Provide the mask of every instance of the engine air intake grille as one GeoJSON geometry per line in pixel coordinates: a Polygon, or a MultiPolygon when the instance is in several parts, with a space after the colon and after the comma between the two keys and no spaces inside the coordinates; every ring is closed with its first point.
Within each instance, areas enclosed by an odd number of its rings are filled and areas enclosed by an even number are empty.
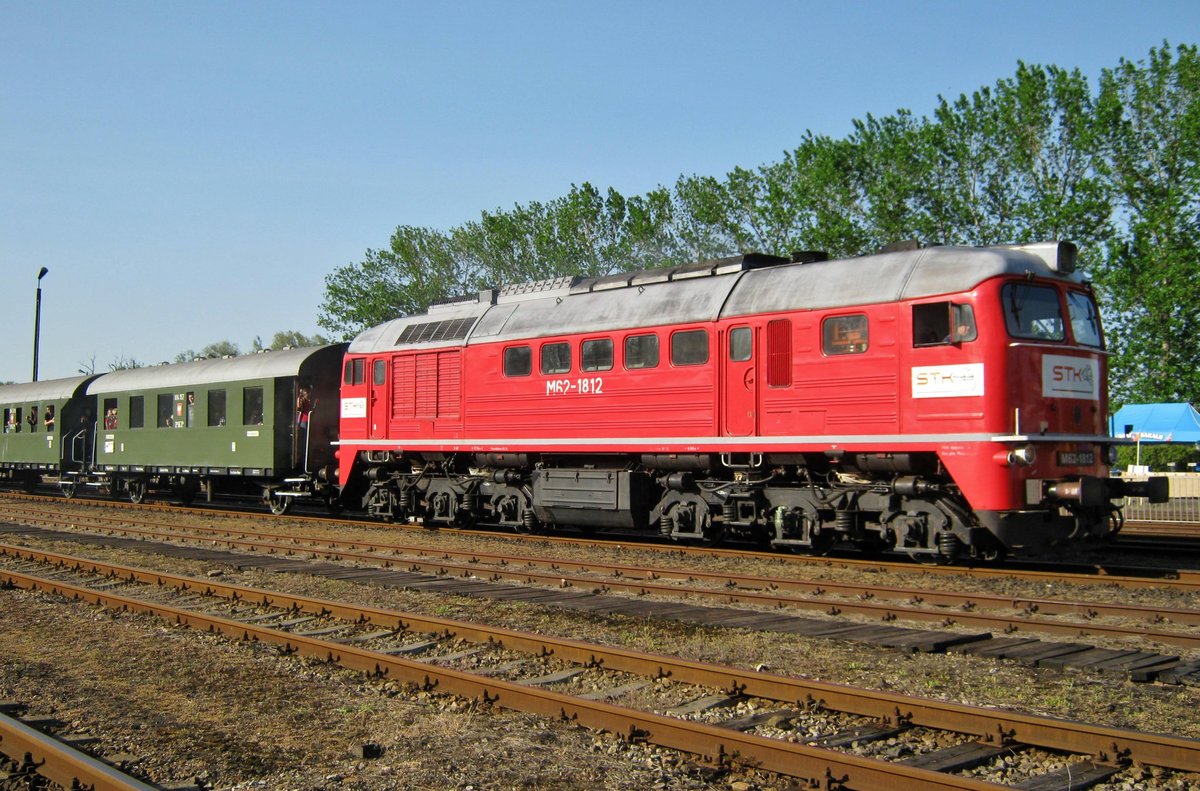
{"type": "Polygon", "coordinates": [[[461,340],[467,337],[477,318],[470,317],[414,324],[407,326],[397,340],[397,344],[417,343],[434,341],[461,340]]]}

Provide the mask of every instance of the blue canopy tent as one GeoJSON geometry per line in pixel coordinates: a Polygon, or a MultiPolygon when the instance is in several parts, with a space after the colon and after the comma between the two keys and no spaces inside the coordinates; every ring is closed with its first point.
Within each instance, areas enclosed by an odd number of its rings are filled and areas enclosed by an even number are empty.
{"type": "Polygon", "coordinates": [[[1148,443],[1200,443],[1200,414],[1188,403],[1158,403],[1154,404],[1133,404],[1122,407],[1113,417],[1113,434],[1148,443]]]}
{"type": "Polygon", "coordinates": [[[1112,432],[1114,436],[1123,436],[1137,441],[1136,465],[1141,465],[1141,443],[1161,443],[1194,444],[1200,443],[1200,414],[1188,403],[1158,403],[1154,404],[1133,404],[1122,407],[1112,418],[1112,432]]]}

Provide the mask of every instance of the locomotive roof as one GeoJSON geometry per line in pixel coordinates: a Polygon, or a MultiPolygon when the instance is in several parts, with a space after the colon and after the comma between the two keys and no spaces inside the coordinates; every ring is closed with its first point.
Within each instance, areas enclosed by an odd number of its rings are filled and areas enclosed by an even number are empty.
{"type": "Polygon", "coordinates": [[[303,364],[324,350],[341,345],[335,344],[326,346],[281,350],[226,358],[198,360],[191,362],[115,371],[98,377],[87,389],[88,394],[95,394],[168,388],[293,376],[298,375],[303,364]]]}
{"type": "Polygon", "coordinates": [[[50,380],[42,380],[35,382],[6,385],[0,385],[0,403],[8,404],[31,403],[64,400],[70,398],[76,393],[80,386],[93,377],[89,376],[77,376],[50,380]]]}
{"type": "Polygon", "coordinates": [[[932,247],[829,261],[794,263],[772,256],[750,255],[596,278],[566,278],[512,286],[434,306],[427,313],[397,319],[366,330],[351,342],[349,353],[369,353],[413,346],[432,347],[655,326],[707,322],[722,318],[789,310],[826,309],[897,301],[967,291],[989,278],[1015,274],[1062,278],[1073,269],[1074,245],[1049,242],[1026,245],[987,247],[932,247]]]}

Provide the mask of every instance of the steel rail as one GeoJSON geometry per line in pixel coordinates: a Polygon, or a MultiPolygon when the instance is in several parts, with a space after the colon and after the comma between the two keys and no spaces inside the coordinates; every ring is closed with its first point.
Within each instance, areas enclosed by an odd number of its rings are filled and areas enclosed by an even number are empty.
{"type": "MultiPolygon", "coordinates": [[[[249,602],[329,616],[362,624],[447,635],[597,667],[674,680],[741,694],[804,705],[816,704],[838,711],[879,719],[959,732],[997,741],[1008,740],[1045,748],[1093,755],[1102,760],[1131,760],[1184,771],[1200,771],[1200,741],[1177,737],[995,710],[704,663],[446,619],[186,577],[23,548],[3,549],[3,554],[75,570],[249,602]]],[[[256,636],[260,627],[165,606],[2,569],[0,579],[23,587],[52,586],[71,596],[113,607],[132,606],[145,612],[166,613],[180,623],[218,628],[228,634],[256,636]]],[[[396,661],[404,673],[432,671],[429,665],[362,650],[375,661],[396,661]]],[[[723,754],[710,743],[703,751],[660,741],[664,745],[712,756],[723,754]]],[[[263,628],[274,642],[301,640],[298,636],[263,628]]],[[[323,651],[359,651],[337,643],[316,641],[323,651]]],[[[597,726],[614,731],[611,723],[597,726]]],[[[786,769],[763,767],[791,774],[786,769]]]]}
{"type": "Polygon", "coordinates": [[[32,765],[38,774],[67,789],[83,787],[96,791],[153,791],[159,787],[138,780],[96,758],[83,753],[47,734],[41,732],[10,716],[0,713],[0,751],[19,764],[32,765]]]}
{"type": "MultiPolygon", "coordinates": [[[[228,547],[256,551],[280,549],[292,554],[297,543],[319,545],[322,555],[339,560],[351,560],[443,575],[479,576],[485,559],[491,578],[538,584],[679,598],[711,598],[719,601],[824,613],[828,615],[856,614],[891,622],[896,620],[1001,629],[1008,633],[1029,632],[1084,637],[1136,638],[1184,648],[1200,648],[1200,635],[1169,630],[1050,620],[1033,614],[1122,617],[1187,625],[1200,625],[1200,611],[1124,604],[1070,602],[1022,597],[1007,597],[981,593],[955,594],[920,589],[752,576],[540,558],[390,545],[382,543],[293,538],[286,535],[196,526],[161,525],[161,529],[146,529],[123,525],[96,528],[121,534],[207,542],[193,533],[222,534],[221,542],[228,547]],[[382,552],[408,552],[471,559],[465,564],[405,559],[395,562],[382,552]],[[702,581],[723,587],[719,590],[645,582],[645,576],[702,581]],[[819,596],[835,592],[846,598],[835,601],[799,598],[764,591],[773,589],[797,591],[819,596]],[[563,569],[609,573],[604,579],[565,575],[563,569]],[[519,564],[550,567],[551,571],[541,572],[509,568],[519,564]],[[227,536],[231,534],[286,542],[277,545],[227,536]],[[976,610],[981,609],[1021,611],[1014,615],[990,614],[976,610]],[[902,600],[910,604],[878,604],[875,599],[902,600]],[[368,548],[368,553],[342,549],[341,545],[368,548]],[[916,606],[921,604],[940,604],[944,609],[916,606]]],[[[79,521],[51,517],[50,521],[77,527],[79,521]]]]}
{"type": "MultiPolygon", "coordinates": [[[[1200,591],[1200,571],[1086,565],[1090,572],[987,566],[950,565],[946,566],[915,564],[911,562],[767,552],[732,548],[701,547],[647,542],[632,545],[641,551],[723,558],[772,560],[790,565],[856,569],[875,572],[892,572],[937,575],[958,575],[981,579],[1002,578],[1047,583],[1099,584],[1119,587],[1200,591]]],[[[279,515],[178,506],[161,503],[145,503],[138,505],[117,501],[81,500],[76,502],[87,507],[99,508],[144,509],[209,516],[219,515],[228,519],[245,518],[284,519],[341,526],[350,525],[370,529],[399,529],[429,532],[431,528],[416,524],[336,520],[330,518],[295,514],[279,515]]],[[[484,537],[505,540],[528,540],[556,544],[594,548],[612,547],[623,538],[616,535],[606,541],[557,535],[532,535],[437,526],[436,531],[476,538],[484,537]]],[[[64,504],[62,498],[10,493],[3,497],[64,504]]],[[[1034,566],[1050,566],[1054,564],[1035,560],[1025,562],[1034,566]]],[[[630,536],[631,541],[647,536],[630,536]]]]}

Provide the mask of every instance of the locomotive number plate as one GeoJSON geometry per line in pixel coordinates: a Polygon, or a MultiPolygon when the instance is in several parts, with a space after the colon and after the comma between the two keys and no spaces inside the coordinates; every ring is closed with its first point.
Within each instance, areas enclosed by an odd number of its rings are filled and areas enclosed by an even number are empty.
{"type": "Polygon", "coordinates": [[[1095,451],[1065,451],[1058,453],[1058,466],[1090,466],[1095,464],[1095,451]]]}

